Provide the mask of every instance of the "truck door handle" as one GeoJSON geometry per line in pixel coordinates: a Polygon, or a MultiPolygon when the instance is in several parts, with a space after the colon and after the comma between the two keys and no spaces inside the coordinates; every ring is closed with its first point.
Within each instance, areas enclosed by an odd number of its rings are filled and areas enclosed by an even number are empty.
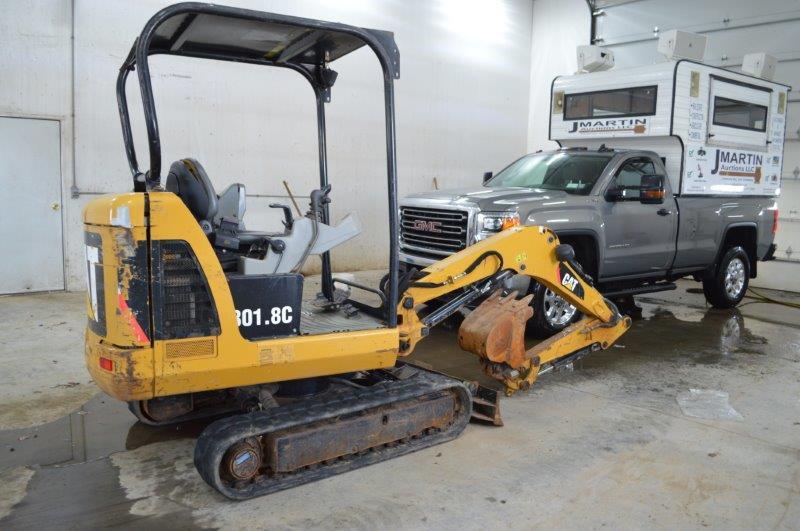
{"type": "Polygon", "coordinates": [[[658,215],[663,216],[671,215],[672,212],[671,211],[666,209],[667,208],[662,208],[657,211],[657,213],[658,215]]]}

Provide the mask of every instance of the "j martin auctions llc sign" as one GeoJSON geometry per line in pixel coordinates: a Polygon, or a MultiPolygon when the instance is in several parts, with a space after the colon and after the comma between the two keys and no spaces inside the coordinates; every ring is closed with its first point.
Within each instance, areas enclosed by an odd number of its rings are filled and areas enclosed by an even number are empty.
{"type": "Polygon", "coordinates": [[[715,166],[711,171],[711,175],[716,175],[744,177],[750,177],[754,178],[756,183],[760,182],[761,174],[761,168],[763,164],[763,156],[762,154],[733,151],[718,149],[716,155],[715,166]]]}
{"type": "Polygon", "coordinates": [[[574,121],[571,128],[568,133],[587,133],[610,132],[630,132],[636,134],[642,134],[646,132],[647,122],[647,118],[633,118],[629,119],[617,119],[574,121]]]}

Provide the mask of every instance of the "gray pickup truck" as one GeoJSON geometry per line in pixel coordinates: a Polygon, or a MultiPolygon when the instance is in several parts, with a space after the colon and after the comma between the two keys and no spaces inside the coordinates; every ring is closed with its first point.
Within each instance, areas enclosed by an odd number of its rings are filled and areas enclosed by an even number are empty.
{"type": "MultiPolygon", "coordinates": [[[[757,275],[757,262],[771,259],[775,248],[773,241],[777,225],[777,207],[774,197],[752,197],[674,196],[662,159],[653,151],[600,149],[569,148],[526,155],[493,176],[485,173],[483,185],[462,189],[433,191],[411,195],[401,201],[400,260],[405,267],[421,268],[511,225],[546,225],[555,231],[562,242],[571,244],[582,267],[606,296],[613,299],[630,299],[634,295],[676,288],[674,280],[689,276],[702,283],[707,301],[716,308],[730,308],[742,301],[750,280],[757,275]]],[[[534,293],[532,330],[540,336],[552,335],[576,319],[577,310],[541,285],[528,288],[534,293]]]]}

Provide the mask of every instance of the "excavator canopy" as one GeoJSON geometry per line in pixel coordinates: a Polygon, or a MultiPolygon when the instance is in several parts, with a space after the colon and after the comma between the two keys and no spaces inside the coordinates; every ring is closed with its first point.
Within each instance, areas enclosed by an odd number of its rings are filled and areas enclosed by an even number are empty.
{"type": "MultiPolygon", "coordinates": [[[[149,54],[164,53],[178,55],[203,57],[234,61],[291,63],[311,67],[332,62],[351,52],[364,46],[366,42],[362,37],[351,32],[336,29],[334,25],[321,23],[316,27],[310,20],[272,15],[270,20],[265,20],[263,16],[255,17],[244,10],[236,10],[240,16],[235,16],[231,13],[213,14],[209,13],[187,12],[170,17],[154,29],[149,47],[149,54]]],[[[393,37],[387,32],[361,29],[369,34],[387,41],[393,37]]]]}
{"type": "MultiPolygon", "coordinates": [[[[338,74],[329,67],[330,63],[362,47],[369,47],[376,56],[383,73],[387,172],[389,242],[388,327],[397,325],[398,273],[399,268],[397,182],[394,102],[394,80],[399,78],[399,52],[391,32],[364,28],[338,23],[198,2],[185,2],[169,6],[156,13],[146,24],[120,69],[116,90],[126,154],[133,179],[133,191],[142,192],[159,188],[161,183],[161,142],[148,62],[150,55],[164,54],[288,68],[301,74],[313,88],[317,106],[320,189],[328,187],[325,114],[324,104],[330,101],[332,88],[338,74]],[[149,168],[140,168],[137,158],[128,107],[126,88],[128,74],[135,70],[137,74],[145,118],[149,156],[149,168]]],[[[329,252],[322,255],[322,292],[329,300],[334,296],[329,252]]],[[[322,222],[329,223],[328,205],[323,209],[322,222]]]]}

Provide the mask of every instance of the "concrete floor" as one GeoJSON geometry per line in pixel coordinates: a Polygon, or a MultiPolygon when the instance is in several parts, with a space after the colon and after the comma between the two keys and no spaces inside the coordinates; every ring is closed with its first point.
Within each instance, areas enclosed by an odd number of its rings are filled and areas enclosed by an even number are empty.
{"type": "MultiPolygon", "coordinates": [[[[800,310],[752,302],[732,311],[708,310],[694,283],[681,282],[677,291],[639,298],[644,313],[616,347],[581,360],[573,370],[544,375],[531,391],[502,401],[505,428],[470,425],[458,440],[395,460],[247,502],[233,503],[214,493],[200,480],[192,465],[193,438],[204,428],[201,423],[158,429],[137,424],[124,406],[97,392],[82,365],[83,294],[63,294],[0,297],[0,529],[68,527],[286,528],[410,529],[427,528],[717,528],[800,529],[800,310]],[[691,389],[724,391],[718,408],[679,406],[691,389]]],[[[452,373],[471,378],[482,377],[474,357],[458,350],[453,330],[437,329],[414,356],[452,373]]]]}

